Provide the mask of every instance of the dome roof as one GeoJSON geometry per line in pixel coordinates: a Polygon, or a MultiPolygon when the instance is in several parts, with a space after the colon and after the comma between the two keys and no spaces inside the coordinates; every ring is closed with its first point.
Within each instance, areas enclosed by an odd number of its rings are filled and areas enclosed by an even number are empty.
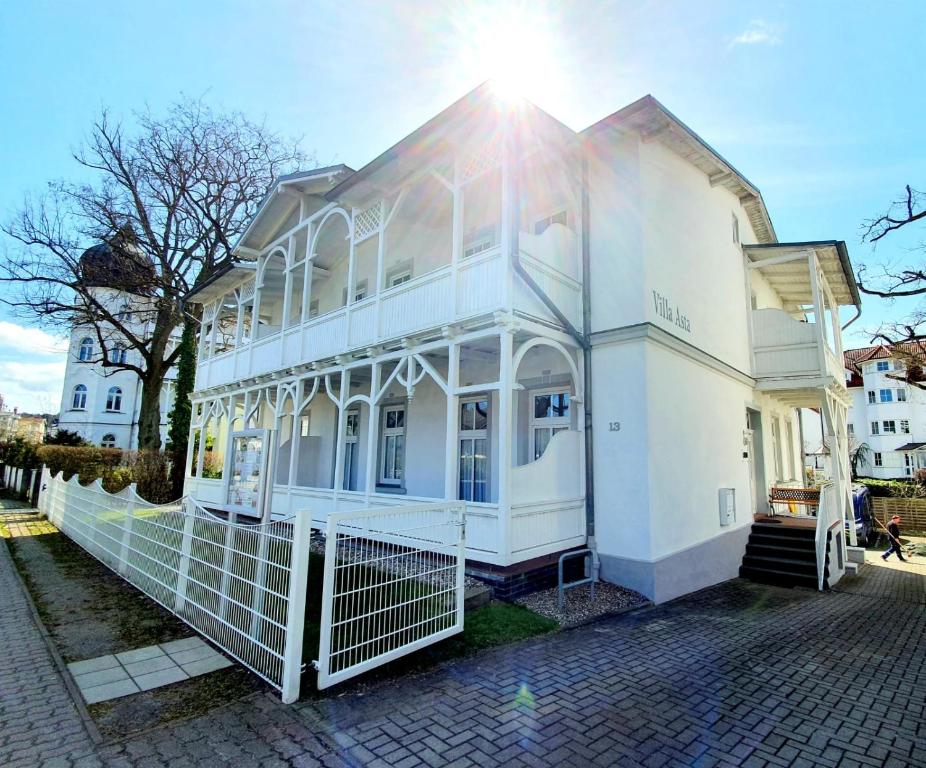
{"type": "Polygon", "coordinates": [[[134,239],[134,235],[127,236],[120,232],[109,240],[97,244],[85,250],[80,259],[80,266],[82,281],[86,286],[111,288],[141,295],[151,294],[156,277],[156,271],[152,262],[131,243],[129,238],[134,239]]]}

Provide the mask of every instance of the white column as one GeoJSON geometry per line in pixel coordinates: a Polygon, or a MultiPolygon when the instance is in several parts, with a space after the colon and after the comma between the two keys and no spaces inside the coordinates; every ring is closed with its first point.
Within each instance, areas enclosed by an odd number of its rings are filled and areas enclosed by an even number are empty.
{"type": "Polygon", "coordinates": [[[514,381],[512,368],[513,358],[513,334],[509,329],[503,329],[500,334],[499,407],[498,482],[498,537],[499,547],[498,556],[503,565],[509,564],[511,548],[511,512],[510,483],[512,459],[512,429],[513,417],[512,398],[514,381]]]}
{"type": "Polygon", "coordinates": [[[339,394],[336,445],[335,476],[333,486],[333,498],[335,502],[334,509],[338,509],[336,503],[343,485],[344,443],[344,437],[346,422],[346,413],[345,404],[350,395],[350,370],[344,369],[341,376],[341,384],[339,394]]]}
{"type": "MultiPolygon", "coordinates": [[[[287,242],[284,289],[283,304],[283,309],[281,321],[281,329],[285,329],[289,327],[289,323],[293,275],[292,267],[294,260],[294,236],[290,235],[287,242]]],[[[283,346],[281,344],[281,356],[283,346]]]]}
{"type": "Polygon", "coordinates": [[[374,342],[379,340],[381,335],[380,330],[380,320],[381,294],[383,290],[384,276],[385,239],[386,235],[386,208],[385,199],[380,200],[380,215],[376,272],[375,281],[376,295],[374,313],[374,331],[373,329],[374,342]]]}
{"type": "Polygon", "coordinates": [[[449,501],[458,498],[457,478],[458,466],[459,406],[456,392],[458,388],[460,348],[458,343],[451,341],[448,350],[448,363],[446,408],[446,438],[445,461],[445,499],[449,501]]]}
{"type": "Polygon", "coordinates": [[[303,299],[301,311],[301,321],[304,323],[309,317],[314,267],[314,263],[311,259],[311,252],[313,233],[313,228],[311,224],[306,227],[306,245],[303,294],[303,299]]]}
{"type": "Polygon", "coordinates": [[[375,493],[378,467],[378,457],[377,453],[380,412],[378,393],[381,384],[382,364],[377,362],[372,364],[370,391],[371,400],[368,415],[366,468],[365,491],[368,505],[371,494],[375,493]]]}
{"type": "Polygon", "coordinates": [[[825,352],[826,348],[825,329],[825,316],[816,255],[811,250],[808,254],[808,262],[814,306],[814,317],[816,326],[818,349],[818,364],[821,375],[825,375],[827,368],[825,352]]]}
{"type": "Polygon", "coordinates": [[[455,319],[458,314],[459,299],[458,294],[458,273],[462,247],[463,210],[462,205],[463,196],[460,184],[460,165],[459,154],[454,157],[453,184],[452,196],[453,200],[452,216],[451,295],[453,304],[452,315],[455,319]]]}

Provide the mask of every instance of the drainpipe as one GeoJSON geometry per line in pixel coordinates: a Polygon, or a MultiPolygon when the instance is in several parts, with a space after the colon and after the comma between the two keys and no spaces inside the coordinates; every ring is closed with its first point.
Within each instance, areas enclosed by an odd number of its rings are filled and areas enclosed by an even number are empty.
{"type": "MultiPolygon", "coordinates": [[[[512,222],[510,263],[513,269],[542,303],[583,349],[583,379],[585,474],[585,500],[587,546],[597,554],[593,559],[593,577],[597,580],[598,559],[595,537],[592,410],[592,362],[590,337],[591,323],[590,291],[589,204],[587,159],[583,149],[582,157],[581,188],[582,295],[583,331],[577,329],[527,271],[520,260],[519,233],[520,191],[518,174],[515,170],[511,175],[512,222]]],[[[512,143],[513,169],[518,169],[520,162],[520,144],[516,133],[512,143]]]]}

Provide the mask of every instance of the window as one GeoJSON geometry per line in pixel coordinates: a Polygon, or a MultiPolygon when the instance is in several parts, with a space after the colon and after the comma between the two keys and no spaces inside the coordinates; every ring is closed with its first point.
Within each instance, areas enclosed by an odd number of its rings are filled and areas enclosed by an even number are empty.
{"type": "Polygon", "coordinates": [[[343,490],[357,490],[357,451],[360,421],[359,410],[347,411],[345,422],[343,478],[343,490]]]}
{"type": "Polygon", "coordinates": [[[874,452],[874,466],[879,467],[883,466],[882,453],[878,452],[874,452]]]}
{"type": "Polygon", "coordinates": [[[100,446],[104,448],[116,448],[116,438],[114,434],[108,433],[101,438],[100,446]]]}
{"type": "Polygon", "coordinates": [[[310,414],[300,417],[300,437],[308,437],[310,433],[310,414]]]}
{"type": "Polygon", "coordinates": [[[739,224],[738,217],[734,214],[732,214],[732,231],[733,241],[736,245],[740,243],[740,237],[739,224]]]}
{"type": "Polygon", "coordinates": [[[311,318],[317,317],[319,314],[319,300],[317,299],[310,302],[309,308],[309,312],[308,317],[311,318]]]}
{"type": "Polygon", "coordinates": [[[404,475],[405,410],[404,406],[388,406],[383,409],[383,416],[381,442],[381,462],[380,483],[386,485],[401,486],[404,475]]]}
{"type": "Polygon", "coordinates": [[[467,501],[484,502],[488,501],[488,424],[489,402],[486,397],[460,402],[459,449],[459,498],[467,501]]]}
{"type": "Polygon", "coordinates": [[[542,235],[552,224],[560,224],[564,226],[568,226],[567,219],[567,213],[564,209],[549,216],[537,220],[534,225],[534,235],[542,235]]]}
{"type": "Polygon", "coordinates": [[[876,370],[880,372],[885,371],[890,371],[890,366],[889,361],[878,361],[876,365],[876,370]]]}
{"type": "Polygon", "coordinates": [[[76,385],[73,390],[72,401],[72,409],[77,410],[86,410],[87,394],[87,387],[82,384],[76,385]]]}
{"type": "Polygon", "coordinates": [[[894,420],[886,420],[882,422],[882,429],[883,433],[888,434],[896,434],[896,424],[894,420]]]}
{"type": "Polygon", "coordinates": [[[879,396],[880,402],[884,403],[893,402],[893,391],[890,389],[879,389],[879,396]]]}
{"type": "Polygon", "coordinates": [[[367,296],[367,289],[368,284],[366,280],[362,280],[356,284],[355,292],[353,300],[356,303],[364,300],[367,296]]]}
{"type": "Polygon", "coordinates": [[[910,454],[904,454],[904,461],[905,475],[912,476],[913,472],[914,465],[913,456],[910,454]]]}
{"type": "Polygon", "coordinates": [[[407,283],[411,280],[411,270],[404,270],[406,271],[399,272],[391,276],[389,283],[389,287],[395,287],[407,283]]]}
{"type": "Polygon", "coordinates": [[[850,423],[848,424],[847,425],[847,433],[850,435],[854,435],[854,424],[850,423]]]}
{"type": "Polygon", "coordinates": [[[92,359],[94,346],[91,338],[87,337],[82,339],[79,346],[79,361],[89,362],[92,359]]]}
{"type": "Polygon", "coordinates": [[[903,388],[899,388],[896,390],[897,400],[899,402],[906,402],[907,399],[906,394],[906,390],[903,388]]]}
{"type": "Polygon", "coordinates": [[[554,434],[570,429],[570,394],[566,391],[558,390],[534,393],[532,399],[533,407],[531,413],[531,454],[534,460],[540,459],[554,434]]]}
{"type": "Polygon", "coordinates": [[[878,435],[879,433],[879,423],[876,421],[872,421],[870,427],[871,425],[871,434],[874,435],[878,435]]]}
{"type": "Polygon", "coordinates": [[[489,250],[495,246],[495,230],[494,226],[488,226],[472,232],[465,238],[463,246],[463,258],[467,258],[482,252],[489,250]]]}
{"type": "Polygon", "coordinates": [[[868,391],[867,396],[868,394],[868,403],[873,405],[876,401],[876,393],[873,391],[868,391]]]}
{"type": "Polygon", "coordinates": [[[122,401],[122,390],[118,387],[111,387],[108,392],[106,404],[106,411],[121,411],[122,401]]]}
{"type": "Polygon", "coordinates": [[[909,420],[900,420],[900,432],[904,434],[910,434],[909,420]]]}
{"type": "Polygon", "coordinates": [[[120,364],[125,364],[127,360],[127,348],[120,346],[115,346],[110,352],[109,356],[110,362],[120,364]]]}

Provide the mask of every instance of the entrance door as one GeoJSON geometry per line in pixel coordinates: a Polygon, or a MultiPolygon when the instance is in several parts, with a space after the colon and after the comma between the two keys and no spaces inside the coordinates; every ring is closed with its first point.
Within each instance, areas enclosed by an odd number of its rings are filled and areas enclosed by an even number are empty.
{"type": "Polygon", "coordinates": [[[758,410],[746,408],[746,428],[744,432],[744,453],[747,452],[747,434],[748,432],[748,472],[754,513],[766,513],[770,510],[768,506],[763,443],[763,430],[761,414],[758,410]]]}
{"type": "Polygon", "coordinates": [[[758,510],[757,503],[757,488],[756,469],[754,451],[754,431],[748,428],[743,431],[743,455],[746,460],[751,502],[751,509],[753,513],[758,510]]]}

